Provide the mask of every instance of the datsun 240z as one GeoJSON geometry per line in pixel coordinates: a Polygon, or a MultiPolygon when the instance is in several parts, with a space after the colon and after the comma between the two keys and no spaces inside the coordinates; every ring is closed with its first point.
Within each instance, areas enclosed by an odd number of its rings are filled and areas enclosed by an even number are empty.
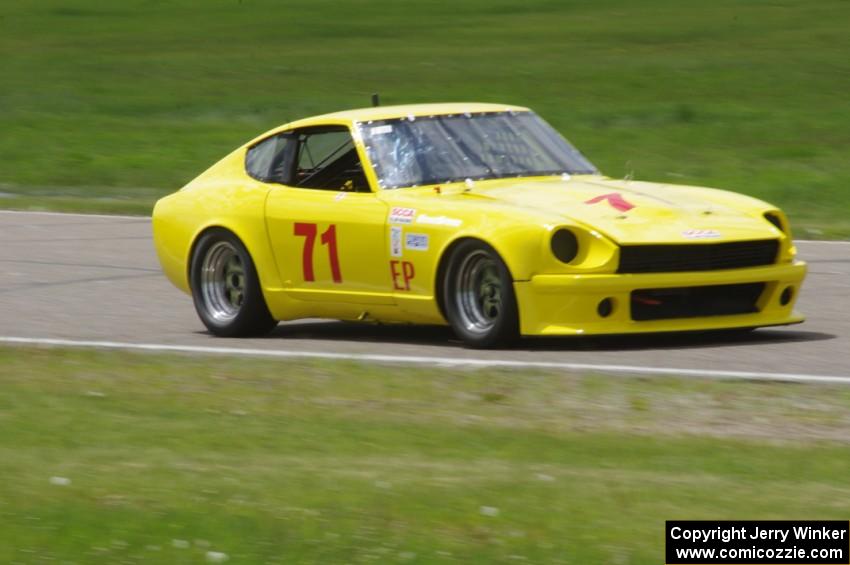
{"type": "Polygon", "coordinates": [[[793,309],[807,267],[797,259],[786,216],[774,206],[750,197],[716,189],[611,179],[604,176],[554,129],[527,108],[493,104],[459,103],[366,108],[313,117],[280,126],[239,147],[180,190],[157,201],[153,215],[154,243],[165,274],[177,287],[192,295],[199,318],[215,336],[241,336],[267,333],[278,321],[312,317],[392,323],[447,324],[470,346],[492,347],[520,336],[615,334],[772,326],[802,322],[802,315],[793,309]]]}

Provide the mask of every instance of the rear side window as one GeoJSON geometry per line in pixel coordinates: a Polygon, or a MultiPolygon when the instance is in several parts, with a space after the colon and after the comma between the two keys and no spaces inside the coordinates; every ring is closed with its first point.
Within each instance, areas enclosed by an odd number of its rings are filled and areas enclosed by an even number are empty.
{"type": "Polygon", "coordinates": [[[285,184],[290,180],[294,153],[295,138],[290,134],[285,133],[274,136],[261,141],[248,149],[246,156],[245,165],[247,174],[253,178],[265,182],[275,182],[285,184]]]}

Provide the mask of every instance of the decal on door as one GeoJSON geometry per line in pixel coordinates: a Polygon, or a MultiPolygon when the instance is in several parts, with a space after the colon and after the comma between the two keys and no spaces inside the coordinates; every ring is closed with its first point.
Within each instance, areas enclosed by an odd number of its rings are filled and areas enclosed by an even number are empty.
{"type": "Polygon", "coordinates": [[[390,268],[393,281],[394,290],[401,291],[410,291],[410,282],[415,276],[415,270],[413,264],[408,261],[390,260],[390,268]]]}
{"type": "Polygon", "coordinates": [[[417,219],[417,223],[422,224],[458,227],[462,225],[462,220],[445,216],[430,216],[426,214],[421,214],[417,219]]]}
{"type": "Polygon", "coordinates": [[[427,251],[429,248],[429,237],[427,234],[407,233],[404,239],[406,249],[420,251],[427,251]]]}
{"type": "Polygon", "coordinates": [[[390,255],[393,257],[398,257],[402,256],[402,243],[403,235],[402,228],[398,226],[390,226],[390,255]]]}
{"type": "Polygon", "coordinates": [[[389,223],[404,224],[409,224],[413,223],[414,218],[416,215],[416,210],[412,208],[394,207],[390,209],[389,223]]]}
{"type": "Polygon", "coordinates": [[[595,204],[604,200],[607,200],[610,205],[617,210],[622,212],[626,212],[634,208],[635,206],[627,201],[625,199],[620,193],[610,193],[595,197],[584,202],[587,204],[595,204]]]}
{"type": "MultiPolygon", "coordinates": [[[[294,225],[294,235],[305,238],[302,256],[302,266],[303,278],[305,282],[315,282],[315,276],[313,262],[314,248],[318,230],[317,224],[296,222],[294,225]]],[[[322,245],[328,247],[328,254],[332,277],[334,283],[342,283],[342,278],[337,247],[336,232],[336,228],[335,224],[331,224],[320,236],[320,241],[322,245]]]]}

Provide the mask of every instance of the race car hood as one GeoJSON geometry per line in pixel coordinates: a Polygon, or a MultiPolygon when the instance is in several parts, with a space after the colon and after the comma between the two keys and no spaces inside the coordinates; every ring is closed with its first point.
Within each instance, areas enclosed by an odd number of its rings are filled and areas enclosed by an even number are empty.
{"type": "Polygon", "coordinates": [[[572,177],[568,180],[500,181],[475,185],[461,195],[465,201],[501,203],[539,213],[553,214],[597,230],[619,243],[644,243],[685,241],[697,239],[724,241],[775,238],[781,233],[761,216],[768,205],[754,199],[722,190],[644,182],[615,180],[596,176],[572,177]]]}

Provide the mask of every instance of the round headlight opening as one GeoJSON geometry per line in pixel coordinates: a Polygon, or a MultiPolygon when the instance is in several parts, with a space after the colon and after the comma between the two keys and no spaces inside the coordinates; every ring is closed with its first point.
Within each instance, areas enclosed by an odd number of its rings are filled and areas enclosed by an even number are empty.
{"type": "Polygon", "coordinates": [[[554,256],[560,261],[564,263],[569,263],[575,259],[578,253],[578,242],[577,238],[573,232],[567,229],[557,229],[552,236],[551,241],[551,249],[554,256]]]}

